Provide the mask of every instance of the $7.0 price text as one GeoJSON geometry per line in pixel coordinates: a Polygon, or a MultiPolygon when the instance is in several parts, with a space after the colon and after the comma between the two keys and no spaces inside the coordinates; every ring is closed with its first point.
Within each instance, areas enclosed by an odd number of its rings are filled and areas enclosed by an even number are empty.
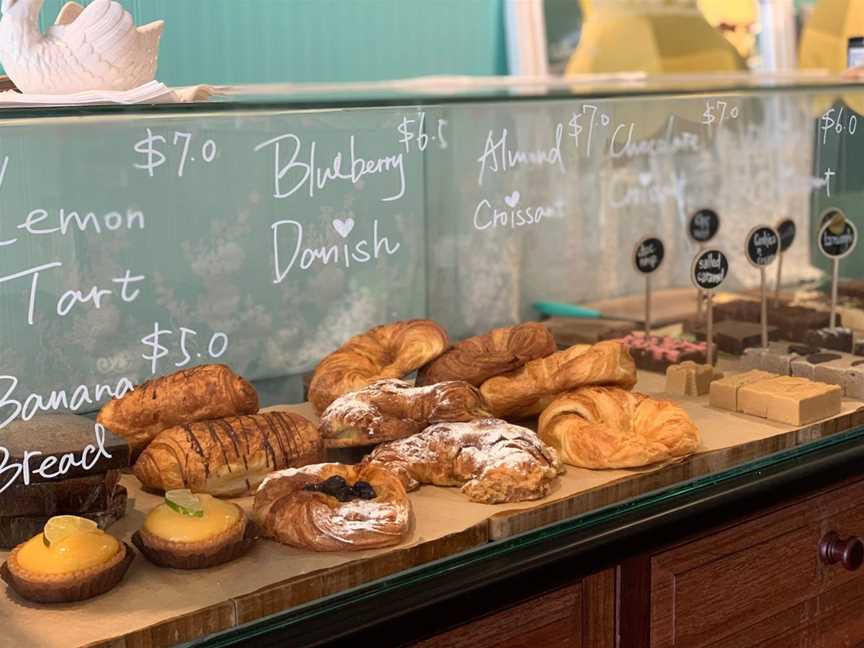
{"type": "Polygon", "coordinates": [[[218,148],[216,142],[211,139],[206,139],[202,142],[191,133],[187,132],[174,131],[172,137],[155,133],[151,128],[146,129],[147,136],[134,145],[134,151],[142,156],[142,160],[134,164],[135,168],[146,171],[150,177],[154,177],[155,171],[167,163],[169,155],[179,155],[176,168],[177,177],[183,178],[188,163],[193,163],[200,160],[207,164],[213,163],[218,154],[218,148]]]}

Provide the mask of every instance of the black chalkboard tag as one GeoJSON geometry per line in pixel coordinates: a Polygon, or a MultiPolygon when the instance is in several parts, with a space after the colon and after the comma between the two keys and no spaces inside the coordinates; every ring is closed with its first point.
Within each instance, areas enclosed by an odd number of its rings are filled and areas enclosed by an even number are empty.
{"type": "Polygon", "coordinates": [[[818,236],[818,246],[821,252],[832,261],[832,280],[830,322],[830,328],[834,328],[836,324],[837,304],[839,277],[839,261],[852,253],[857,243],[857,229],[841,209],[832,208],[825,211],[820,219],[821,225],[818,236]]]}
{"type": "Polygon", "coordinates": [[[776,228],[780,239],[780,252],[782,253],[788,250],[794,242],[797,230],[795,222],[790,219],[785,219],[778,224],[776,228]]]}
{"type": "Polygon", "coordinates": [[[857,243],[857,228],[840,210],[834,209],[825,213],[822,218],[822,225],[819,232],[818,243],[819,249],[826,257],[838,260],[844,258],[853,252],[857,243]]]}
{"type": "Polygon", "coordinates": [[[688,225],[688,236],[695,242],[705,244],[714,238],[719,230],[720,224],[719,216],[715,210],[705,208],[697,211],[691,216],[688,225]]]}
{"type": "Polygon", "coordinates": [[[690,274],[691,280],[695,286],[705,292],[707,297],[706,304],[706,357],[712,365],[714,361],[713,322],[713,298],[714,292],[726,279],[729,269],[728,259],[722,251],[715,249],[701,250],[693,260],[690,274]]]}
{"type": "Polygon", "coordinates": [[[662,265],[665,255],[665,248],[663,243],[659,238],[651,237],[646,237],[638,242],[634,248],[633,257],[633,263],[636,270],[643,274],[650,274],[656,271],[662,265]]]}
{"type": "Polygon", "coordinates": [[[746,238],[745,245],[745,253],[748,260],[753,266],[760,268],[764,268],[770,265],[777,257],[780,251],[780,238],[778,232],[772,227],[765,225],[760,225],[751,229],[746,238]]]}
{"type": "Polygon", "coordinates": [[[782,280],[783,257],[785,252],[789,249],[794,242],[797,230],[795,222],[790,219],[784,219],[777,225],[776,229],[780,239],[780,247],[779,260],[777,266],[774,301],[779,303],[782,280]]]}
{"type": "Polygon", "coordinates": [[[691,280],[696,287],[704,291],[709,292],[716,290],[726,279],[729,269],[728,259],[722,251],[715,249],[708,249],[699,252],[694,259],[691,268],[691,280]]]}

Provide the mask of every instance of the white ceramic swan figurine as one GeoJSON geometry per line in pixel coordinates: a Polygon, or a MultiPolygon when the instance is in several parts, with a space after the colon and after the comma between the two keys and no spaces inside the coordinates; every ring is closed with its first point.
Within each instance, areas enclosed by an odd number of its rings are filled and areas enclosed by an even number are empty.
{"type": "Polygon", "coordinates": [[[69,1],[59,13],[56,23],[43,34],[39,28],[39,16],[45,0],[2,0],[2,19],[0,23],[0,59],[7,74],[22,92],[37,94],[70,94],[91,90],[129,90],[154,80],[157,65],[159,44],[164,25],[162,20],[140,27],[136,27],[131,15],[115,0],[95,0],[86,7],[69,1]]]}

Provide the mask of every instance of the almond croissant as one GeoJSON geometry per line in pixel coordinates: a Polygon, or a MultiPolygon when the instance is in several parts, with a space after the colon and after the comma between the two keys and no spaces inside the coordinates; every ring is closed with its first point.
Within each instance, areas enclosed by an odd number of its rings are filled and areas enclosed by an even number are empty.
{"type": "Polygon", "coordinates": [[[336,400],[322,413],[320,427],[326,447],[348,447],[374,444],[404,437],[421,431],[430,424],[443,421],[466,421],[490,416],[485,402],[478,389],[462,381],[451,381],[424,387],[413,387],[405,381],[392,379],[379,381],[336,400]]]}

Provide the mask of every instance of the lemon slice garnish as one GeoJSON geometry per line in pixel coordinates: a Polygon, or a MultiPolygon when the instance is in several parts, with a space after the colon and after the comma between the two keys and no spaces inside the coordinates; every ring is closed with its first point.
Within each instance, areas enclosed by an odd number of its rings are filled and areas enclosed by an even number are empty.
{"type": "Polygon", "coordinates": [[[188,489],[177,489],[165,492],[165,501],[167,506],[177,513],[190,517],[203,517],[204,513],[200,498],[188,489]]]}
{"type": "Polygon", "coordinates": [[[43,532],[43,541],[45,545],[50,547],[53,544],[61,541],[77,533],[90,532],[98,530],[98,526],[96,522],[82,517],[70,515],[61,515],[50,518],[45,525],[43,532]]]}

